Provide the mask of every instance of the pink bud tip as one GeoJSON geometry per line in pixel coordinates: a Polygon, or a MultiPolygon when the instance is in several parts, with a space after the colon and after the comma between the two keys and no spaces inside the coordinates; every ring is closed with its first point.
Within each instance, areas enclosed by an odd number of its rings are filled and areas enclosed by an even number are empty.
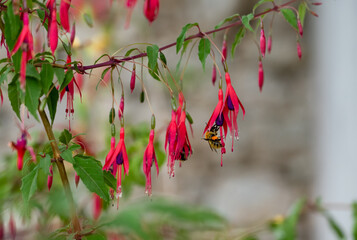
{"type": "Polygon", "coordinates": [[[217,66],[213,65],[212,74],[212,84],[215,85],[217,75],[216,77],[217,74],[216,73],[216,67],[217,66]]]}
{"type": "Polygon", "coordinates": [[[297,21],[300,36],[302,37],[303,35],[303,29],[300,19],[298,19],[298,23],[297,21]]]}
{"type": "Polygon", "coordinates": [[[50,175],[48,176],[47,183],[48,190],[50,191],[50,190],[52,186],[53,180],[53,166],[51,165],[49,169],[50,171],[50,175]]]}
{"type": "Polygon", "coordinates": [[[227,44],[225,39],[223,40],[222,49],[222,60],[221,60],[223,64],[226,60],[227,58],[227,44]]]}
{"type": "Polygon", "coordinates": [[[262,56],[265,57],[266,47],[266,40],[263,25],[261,29],[260,40],[260,48],[262,56]]]}
{"type": "Polygon", "coordinates": [[[121,119],[123,115],[124,109],[124,96],[122,96],[121,99],[119,107],[118,114],[119,119],[121,119]]]}
{"type": "Polygon", "coordinates": [[[260,91],[262,91],[262,89],[264,82],[264,73],[263,68],[262,61],[259,61],[259,69],[258,76],[259,74],[258,78],[259,78],[258,80],[260,91]]]}
{"type": "Polygon", "coordinates": [[[298,40],[297,45],[297,53],[300,60],[302,56],[302,52],[300,43],[298,40]]]}
{"type": "Polygon", "coordinates": [[[135,87],[136,75],[136,70],[135,65],[134,65],[131,77],[130,85],[131,93],[132,93],[135,87]]]}
{"type": "Polygon", "coordinates": [[[268,47],[268,53],[270,54],[271,53],[272,45],[272,36],[270,35],[268,39],[268,44],[267,49],[268,47]]]}
{"type": "Polygon", "coordinates": [[[79,175],[76,173],[75,174],[75,184],[77,188],[78,186],[80,179],[79,175]]]}

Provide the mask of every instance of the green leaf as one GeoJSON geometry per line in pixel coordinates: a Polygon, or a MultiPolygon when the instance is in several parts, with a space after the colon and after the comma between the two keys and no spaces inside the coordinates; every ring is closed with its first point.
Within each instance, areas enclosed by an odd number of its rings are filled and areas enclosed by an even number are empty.
{"type": "Polygon", "coordinates": [[[300,21],[302,26],[304,26],[304,22],[306,13],[306,2],[301,2],[299,6],[299,9],[298,9],[300,21]]]}
{"type": "Polygon", "coordinates": [[[22,183],[21,188],[23,199],[24,201],[28,202],[37,189],[37,183],[38,169],[39,169],[37,165],[31,172],[22,178],[22,183]]]}
{"type": "Polygon", "coordinates": [[[110,188],[115,189],[116,189],[116,180],[114,176],[108,171],[103,171],[105,185],[106,183],[110,188]]]}
{"type": "Polygon", "coordinates": [[[11,83],[8,84],[8,97],[12,107],[13,111],[15,112],[19,119],[21,119],[20,114],[20,107],[21,103],[19,86],[18,77],[18,75],[15,75],[12,80],[11,83]]]}
{"type": "Polygon", "coordinates": [[[42,79],[40,77],[40,75],[36,69],[32,64],[27,63],[26,68],[26,77],[31,77],[37,80],[38,80],[42,79]]]}
{"type": "Polygon", "coordinates": [[[188,40],[184,42],[182,51],[181,52],[180,58],[176,66],[176,72],[178,72],[178,70],[179,70],[182,59],[183,56],[187,49],[187,47],[191,41],[192,40],[188,40]]]}
{"type": "Polygon", "coordinates": [[[66,73],[65,76],[64,81],[61,85],[59,92],[60,92],[70,83],[73,78],[73,72],[70,68],[66,73]]]}
{"type": "MultiPolygon", "coordinates": [[[[233,14],[233,15],[226,18],[218,23],[215,27],[215,29],[217,29],[221,27],[222,25],[228,22],[230,22],[234,19],[239,17],[241,15],[237,14],[233,14]]],[[[215,33],[213,33],[213,37],[215,37],[215,33]]]]}
{"type": "Polygon", "coordinates": [[[160,50],[160,61],[161,59],[162,63],[166,64],[164,65],[167,66],[167,61],[165,56],[160,50]]]}
{"type": "Polygon", "coordinates": [[[108,201],[109,201],[108,189],[105,185],[104,180],[103,173],[100,162],[93,158],[94,157],[79,155],[74,156],[74,161],[73,166],[75,170],[80,177],[82,181],[90,191],[95,193],[100,196],[103,200],[108,201]]]}
{"type": "Polygon", "coordinates": [[[205,62],[207,57],[210,53],[211,49],[210,45],[210,41],[208,39],[202,38],[199,43],[198,48],[198,52],[199,60],[200,60],[202,64],[203,70],[205,70],[205,62]]]}
{"type": "Polygon", "coordinates": [[[72,151],[73,150],[68,149],[64,151],[59,155],[64,159],[64,160],[68,162],[73,164],[74,162],[72,151]]]}
{"type": "Polygon", "coordinates": [[[181,32],[179,36],[176,41],[176,51],[177,55],[178,53],[181,49],[183,45],[184,41],[186,37],[186,32],[191,28],[195,26],[198,26],[198,23],[195,23],[191,24],[187,24],[183,27],[181,32]]]}
{"type": "Polygon", "coordinates": [[[353,214],[353,240],[357,240],[357,202],[353,202],[352,206],[353,214]]]}
{"type": "Polygon", "coordinates": [[[245,36],[246,28],[242,27],[241,27],[237,33],[235,37],[234,41],[232,45],[231,54],[233,59],[235,52],[236,48],[240,43],[244,36],[245,36]]]}
{"type": "Polygon", "coordinates": [[[261,0],[255,4],[252,11],[254,15],[256,8],[257,8],[261,5],[266,2],[272,2],[275,0],[261,0]]]}
{"type": "Polygon", "coordinates": [[[297,19],[294,12],[292,11],[294,10],[284,8],[280,10],[284,17],[287,22],[296,30],[298,30],[297,23],[297,19]]]}
{"type": "Polygon", "coordinates": [[[52,66],[49,64],[44,64],[43,63],[41,72],[40,74],[42,87],[45,94],[48,92],[52,84],[53,79],[54,75],[54,71],[52,66]]]}
{"type": "Polygon", "coordinates": [[[83,14],[83,16],[84,20],[88,26],[92,28],[93,26],[93,21],[91,16],[87,13],[83,14]]]}
{"type": "Polygon", "coordinates": [[[27,77],[26,80],[26,86],[25,101],[25,105],[28,109],[31,114],[35,117],[35,119],[39,120],[38,118],[37,111],[39,103],[39,99],[41,95],[41,86],[38,80],[35,79],[30,77],[27,77]]]}
{"type": "Polygon", "coordinates": [[[64,80],[65,76],[64,69],[60,68],[54,68],[54,72],[57,78],[59,85],[61,86],[64,80]]]}
{"type": "Polygon", "coordinates": [[[51,163],[51,156],[47,154],[45,157],[41,157],[40,160],[39,166],[46,175],[50,175],[50,171],[49,170],[51,163]]]}
{"type": "Polygon", "coordinates": [[[57,106],[59,97],[59,93],[57,89],[54,87],[53,87],[47,99],[47,104],[50,115],[51,120],[51,124],[52,126],[56,115],[57,106]]]}
{"type": "Polygon", "coordinates": [[[67,145],[69,144],[72,139],[73,138],[71,133],[66,129],[64,129],[60,135],[59,137],[59,141],[64,144],[67,145]]]}
{"type": "Polygon", "coordinates": [[[157,45],[147,46],[148,65],[149,69],[148,70],[151,76],[155,79],[159,80],[158,73],[158,69],[157,60],[159,51],[159,47],[157,45]]]}
{"type": "Polygon", "coordinates": [[[327,211],[323,211],[323,214],[328,222],[329,225],[331,229],[335,234],[338,238],[340,240],[345,240],[347,239],[343,231],[339,225],[332,216],[327,211]]]}
{"type": "Polygon", "coordinates": [[[86,236],[85,237],[86,240],[107,240],[107,238],[105,234],[103,233],[96,233],[86,236]]]}
{"type": "Polygon", "coordinates": [[[67,54],[68,55],[72,55],[71,52],[71,45],[70,44],[66,44],[66,43],[62,41],[62,45],[67,54]]]}
{"type": "Polygon", "coordinates": [[[242,22],[245,27],[249,30],[253,32],[254,32],[253,28],[251,27],[250,22],[254,17],[254,16],[252,13],[247,15],[242,16],[242,22]]]}

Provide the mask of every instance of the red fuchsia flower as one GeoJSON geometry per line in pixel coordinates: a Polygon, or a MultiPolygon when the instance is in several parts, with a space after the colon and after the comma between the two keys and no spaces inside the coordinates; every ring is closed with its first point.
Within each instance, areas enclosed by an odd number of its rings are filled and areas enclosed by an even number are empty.
{"type": "Polygon", "coordinates": [[[268,40],[267,48],[269,55],[271,53],[272,45],[272,37],[273,36],[269,35],[268,40]]]}
{"type": "Polygon", "coordinates": [[[216,80],[217,76],[216,69],[216,67],[213,63],[212,76],[212,84],[215,85],[216,80]]]}
{"type": "Polygon", "coordinates": [[[174,173],[175,155],[175,151],[177,140],[177,130],[176,115],[176,111],[172,110],[172,117],[170,122],[167,128],[165,140],[165,152],[167,149],[167,143],[169,147],[168,152],[168,160],[167,164],[168,168],[168,173],[170,177],[174,177],[174,173]]]}
{"type": "Polygon", "coordinates": [[[27,143],[26,136],[25,134],[21,134],[23,135],[18,139],[16,143],[12,142],[10,142],[10,147],[16,150],[17,152],[17,164],[18,170],[22,170],[23,166],[23,158],[27,148],[27,143]]]}
{"type": "Polygon", "coordinates": [[[48,34],[49,43],[53,56],[58,44],[58,31],[57,20],[56,16],[57,16],[56,12],[56,8],[55,5],[52,9],[51,14],[51,16],[49,21],[48,34]]]}
{"type": "Polygon", "coordinates": [[[227,56],[227,47],[226,36],[225,36],[223,41],[222,48],[222,58],[221,60],[224,65],[225,60],[226,62],[227,56]]]}
{"type": "Polygon", "coordinates": [[[154,162],[155,164],[157,173],[157,177],[159,173],[159,169],[157,160],[154,147],[154,129],[151,129],[151,131],[149,137],[149,142],[144,153],[143,162],[143,170],[146,177],[146,182],[145,193],[149,196],[151,196],[152,192],[151,170],[151,168],[154,162]]]}
{"type": "Polygon", "coordinates": [[[136,73],[136,67],[134,63],[133,68],[133,70],[131,76],[130,86],[131,92],[132,93],[135,87],[136,73]]]}
{"type": "Polygon", "coordinates": [[[124,109],[124,97],[122,94],[121,99],[119,106],[118,113],[119,120],[121,120],[123,115],[124,109]]]}
{"type": "Polygon", "coordinates": [[[126,2],[126,6],[128,10],[126,19],[125,28],[128,28],[130,24],[131,17],[134,7],[136,6],[137,0],[127,0],[126,2]]]}
{"type": "Polygon", "coordinates": [[[261,26],[260,41],[260,48],[262,56],[265,57],[266,49],[266,41],[264,29],[263,24],[261,26]]]}
{"type": "Polygon", "coordinates": [[[125,134],[124,127],[122,127],[120,131],[120,139],[118,144],[114,149],[115,143],[115,139],[116,138],[112,137],[111,142],[111,148],[105,160],[105,163],[103,167],[103,170],[110,171],[114,175],[113,176],[117,175],[117,186],[116,190],[118,202],[122,192],[121,186],[122,176],[122,166],[124,169],[124,173],[127,174],[129,173],[129,163],[124,138],[125,134]]]}
{"type": "Polygon", "coordinates": [[[152,23],[156,18],[158,14],[159,10],[159,0],[145,0],[144,5],[144,14],[150,23],[152,23]]]}
{"type": "Polygon", "coordinates": [[[21,32],[15,44],[13,49],[10,54],[11,56],[15,54],[20,48],[21,47],[22,54],[20,70],[20,80],[21,88],[25,90],[26,78],[26,64],[29,60],[33,58],[34,54],[33,47],[33,38],[31,32],[29,28],[29,20],[28,13],[24,12],[22,16],[23,24],[24,24],[21,32]]]}
{"type": "Polygon", "coordinates": [[[190,155],[192,155],[192,150],[190,142],[188,136],[185,122],[186,118],[186,112],[182,111],[180,115],[180,118],[178,123],[177,134],[177,142],[175,152],[175,159],[183,161],[187,160],[190,155]]]}
{"type": "Polygon", "coordinates": [[[61,0],[60,7],[60,17],[61,23],[64,29],[68,32],[70,31],[69,19],[68,14],[71,2],[71,0],[61,0]]]}
{"type": "Polygon", "coordinates": [[[260,59],[259,63],[258,78],[259,88],[261,92],[262,90],[262,89],[264,82],[264,74],[262,62],[260,59]]]}
{"type": "Polygon", "coordinates": [[[50,171],[50,175],[48,175],[47,184],[47,185],[49,192],[52,186],[53,180],[53,167],[51,164],[49,170],[50,171]]]}
{"type": "Polygon", "coordinates": [[[94,193],[93,196],[94,203],[93,206],[93,217],[96,221],[100,216],[102,211],[102,200],[98,195],[94,193]]]}
{"type": "Polygon", "coordinates": [[[297,23],[299,31],[300,36],[303,37],[303,28],[299,17],[297,20],[297,23]]]}
{"type": "MultiPolygon", "coordinates": [[[[223,114],[224,120],[227,124],[227,125],[230,130],[231,135],[233,138],[233,136],[238,139],[238,128],[237,119],[239,111],[240,106],[241,107],[243,112],[243,119],[245,114],[245,110],[234,89],[231,83],[230,75],[227,71],[225,76],[226,80],[226,85],[227,83],[226,94],[225,96],[223,114]]],[[[233,139],[232,141],[232,152],[233,150],[233,139]]]]}
{"type": "Polygon", "coordinates": [[[297,41],[297,52],[299,59],[300,60],[301,60],[302,54],[301,46],[299,41],[297,41]]]}

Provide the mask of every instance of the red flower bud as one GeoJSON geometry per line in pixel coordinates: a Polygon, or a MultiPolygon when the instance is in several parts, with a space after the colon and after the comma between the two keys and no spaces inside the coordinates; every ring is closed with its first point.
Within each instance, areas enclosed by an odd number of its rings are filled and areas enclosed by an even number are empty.
{"type": "Polygon", "coordinates": [[[264,72],[263,68],[262,61],[259,61],[259,65],[258,78],[258,82],[260,90],[261,92],[262,90],[262,89],[264,82],[264,72]]]}
{"type": "Polygon", "coordinates": [[[212,76],[212,84],[215,85],[217,75],[216,77],[217,74],[216,73],[216,67],[213,63],[212,76]]]}
{"type": "Polygon", "coordinates": [[[272,45],[272,36],[270,35],[269,34],[268,43],[267,49],[269,54],[271,53],[272,45]]]}
{"type": "Polygon", "coordinates": [[[75,172],[75,184],[77,188],[80,180],[80,179],[79,175],[75,172]]]}
{"type": "Polygon", "coordinates": [[[75,23],[73,23],[72,28],[70,39],[71,44],[72,46],[75,39],[76,31],[75,27],[75,23]]]}
{"type": "Polygon", "coordinates": [[[118,114],[119,119],[121,119],[123,115],[124,109],[124,96],[122,96],[121,99],[119,107],[118,114]]]}
{"type": "Polygon", "coordinates": [[[297,53],[300,60],[302,56],[302,53],[301,46],[299,41],[297,41],[297,53]]]}
{"type": "Polygon", "coordinates": [[[322,3],[320,2],[314,2],[310,4],[317,6],[319,5],[322,5],[322,3]]]}
{"type": "Polygon", "coordinates": [[[52,10],[51,16],[51,20],[49,26],[49,42],[50,48],[52,52],[53,55],[57,47],[58,41],[58,30],[56,14],[56,10],[55,6],[52,10]]]}
{"type": "Polygon", "coordinates": [[[52,186],[53,180],[53,167],[51,164],[49,169],[50,171],[50,175],[48,175],[47,184],[47,185],[49,192],[52,186]]]}
{"type": "Polygon", "coordinates": [[[297,23],[298,25],[299,33],[302,38],[303,35],[303,28],[300,20],[299,17],[297,23]]]}
{"type": "Polygon", "coordinates": [[[263,24],[261,28],[260,41],[260,48],[262,56],[265,57],[266,47],[266,40],[264,30],[263,24]]]}
{"type": "Polygon", "coordinates": [[[221,60],[224,65],[225,60],[226,62],[227,56],[227,46],[226,39],[223,40],[222,49],[222,60],[221,60]]]}
{"type": "Polygon", "coordinates": [[[131,77],[130,85],[131,93],[132,93],[135,87],[136,73],[136,68],[134,63],[132,74],[131,77]]]}

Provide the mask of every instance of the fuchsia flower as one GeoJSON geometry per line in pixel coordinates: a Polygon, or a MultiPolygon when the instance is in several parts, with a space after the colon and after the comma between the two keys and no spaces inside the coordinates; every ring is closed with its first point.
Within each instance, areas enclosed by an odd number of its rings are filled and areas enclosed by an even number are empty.
{"type": "MultiPolygon", "coordinates": [[[[243,112],[243,119],[245,114],[245,110],[234,89],[232,85],[231,86],[231,81],[230,76],[228,72],[227,71],[225,75],[227,87],[225,96],[223,113],[224,121],[226,122],[232,136],[238,138],[238,130],[237,119],[239,111],[240,106],[241,107],[243,112]]],[[[233,139],[232,141],[232,152],[233,150],[233,139]]]]}
{"type": "Polygon", "coordinates": [[[154,161],[156,167],[157,175],[157,177],[159,173],[159,169],[157,160],[154,147],[154,142],[153,144],[154,138],[154,129],[151,129],[151,131],[149,137],[149,142],[144,153],[143,162],[143,170],[146,177],[146,184],[145,191],[150,197],[152,193],[151,169],[154,161]]]}
{"type": "Polygon", "coordinates": [[[158,14],[159,10],[159,0],[145,0],[144,5],[144,14],[150,23],[152,23],[156,18],[158,14]]]}
{"type": "Polygon", "coordinates": [[[264,82],[264,74],[262,62],[260,59],[259,63],[258,78],[258,82],[260,91],[262,91],[262,89],[264,82]]]}
{"type": "Polygon", "coordinates": [[[165,140],[165,152],[167,149],[167,143],[169,146],[168,157],[168,161],[167,163],[169,176],[173,177],[174,175],[175,154],[175,150],[177,141],[177,130],[176,115],[176,111],[172,110],[172,117],[170,122],[167,128],[165,140]]]}
{"type": "Polygon", "coordinates": [[[23,158],[25,153],[27,149],[27,145],[26,134],[22,134],[22,136],[18,139],[16,143],[12,142],[10,142],[10,147],[16,150],[17,152],[17,164],[18,170],[22,170],[23,166],[23,158]]]}
{"type": "Polygon", "coordinates": [[[260,48],[262,56],[265,57],[266,47],[266,40],[264,30],[263,23],[261,26],[260,41],[260,48]]]}
{"type": "Polygon", "coordinates": [[[273,36],[269,35],[267,48],[269,55],[271,53],[272,45],[272,37],[273,36]]]}
{"type": "Polygon", "coordinates": [[[126,19],[125,28],[128,28],[130,24],[131,17],[134,7],[136,6],[137,0],[127,0],[126,2],[126,6],[128,10],[126,19]]]}
{"type": "Polygon", "coordinates": [[[68,32],[70,31],[69,19],[68,14],[71,2],[71,0],[61,0],[60,7],[60,17],[61,23],[64,29],[68,32]]]}
{"type": "Polygon", "coordinates": [[[110,171],[114,176],[117,175],[117,186],[116,191],[118,200],[122,193],[121,187],[122,175],[122,166],[124,169],[124,174],[128,174],[129,172],[129,162],[124,139],[125,133],[123,126],[120,130],[120,139],[118,144],[114,149],[115,143],[115,139],[116,138],[112,137],[111,142],[111,148],[107,156],[106,155],[105,163],[103,167],[103,170],[110,171]]]}
{"type": "Polygon", "coordinates": [[[53,179],[53,167],[51,164],[49,169],[50,171],[50,175],[48,176],[47,183],[48,190],[50,191],[51,187],[52,187],[53,179]]]}
{"type": "Polygon", "coordinates": [[[131,93],[132,93],[135,87],[136,73],[136,67],[134,63],[132,74],[131,77],[130,85],[131,93]]]}
{"type": "Polygon", "coordinates": [[[33,47],[33,37],[29,28],[29,20],[28,13],[24,12],[22,16],[23,26],[22,30],[15,44],[13,49],[10,54],[11,56],[15,54],[20,48],[21,47],[22,54],[20,72],[20,84],[22,89],[25,89],[26,79],[26,65],[29,60],[33,58],[34,54],[33,47]]]}
{"type": "Polygon", "coordinates": [[[177,141],[175,151],[175,159],[184,161],[187,160],[190,155],[192,155],[192,150],[188,136],[185,122],[186,118],[186,112],[182,111],[180,115],[180,116],[177,129],[177,141]]]}

